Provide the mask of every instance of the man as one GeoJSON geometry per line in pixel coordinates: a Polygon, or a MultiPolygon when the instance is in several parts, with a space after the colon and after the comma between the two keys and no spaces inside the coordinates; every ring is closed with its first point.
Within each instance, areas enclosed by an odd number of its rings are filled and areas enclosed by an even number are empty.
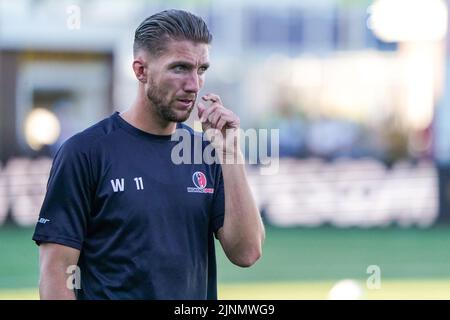
{"type": "MultiPolygon", "coordinates": [[[[158,13],[144,20],[135,32],[133,69],[139,84],[137,98],[130,108],[121,114],[117,113],[67,140],[55,157],[47,187],[47,192],[33,238],[40,247],[40,297],[44,299],[217,299],[214,235],[218,238],[227,257],[235,264],[244,267],[251,266],[259,259],[265,234],[258,210],[252,197],[243,164],[175,164],[171,155],[176,142],[170,139],[175,130],[187,130],[194,140],[200,136],[181,123],[188,119],[204,81],[205,72],[209,65],[208,46],[212,38],[203,19],[184,11],[171,10],[158,13]]],[[[219,96],[208,93],[197,106],[198,115],[213,144],[218,159],[233,158],[242,161],[242,155],[234,143],[225,143],[239,128],[239,118],[223,106],[219,96]]]]}

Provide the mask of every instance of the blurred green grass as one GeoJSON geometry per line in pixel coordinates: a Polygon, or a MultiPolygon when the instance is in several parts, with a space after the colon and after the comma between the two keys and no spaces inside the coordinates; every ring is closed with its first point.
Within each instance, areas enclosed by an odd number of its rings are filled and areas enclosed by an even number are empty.
{"type": "Polygon", "coordinates": [[[39,263],[38,252],[38,248],[31,239],[34,229],[30,228],[22,228],[8,225],[0,227],[0,288],[29,288],[38,286],[38,267],[39,263]]]}
{"type": "MultiPolygon", "coordinates": [[[[219,294],[224,299],[239,298],[241,294],[257,299],[265,292],[264,298],[271,298],[270,291],[275,297],[305,299],[321,299],[337,280],[349,278],[359,280],[363,286],[369,274],[365,273],[369,265],[380,266],[382,285],[385,293],[384,297],[399,297],[414,294],[419,298],[432,291],[441,292],[436,298],[450,297],[443,292],[450,292],[450,227],[439,226],[427,229],[412,228],[404,229],[391,227],[382,229],[338,229],[330,227],[312,228],[284,228],[268,227],[263,256],[252,268],[240,268],[233,265],[226,258],[217,242],[219,294]],[[401,284],[405,291],[399,291],[393,287],[389,290],[384,288],[395,283],[401,284]]],[[[0,227],[0,290],[0,298],[12,293],[9,289],[15,289],[19,293],[19,297],[35,297],[38,280],[38,248],[31,239],[33,228],[19,228],[12,226],[0,227]]],[[[381,291],[372,291],[368,298],[377,298],[381,291]]]]}
{"type": "Polygon", "coordinates": [[[220,282],[246,282],[313,281],[336,280],[345,278],[362,279],[368,279],[367,266],[376,265],[380,267],[382,279],[431,279],[450,278],[450,226],[438,226],[429,229],[411,228],[405,229],[392,227],[381,229],[361,229],[357,228],[341,229],[329,227],[315,228],[279,228],[271,227],[267,228],[267,235],[264,247],[263,257],[251,269],[244,269],[236,267],[229,263],[221,250],[217,250],[220,282]]]}

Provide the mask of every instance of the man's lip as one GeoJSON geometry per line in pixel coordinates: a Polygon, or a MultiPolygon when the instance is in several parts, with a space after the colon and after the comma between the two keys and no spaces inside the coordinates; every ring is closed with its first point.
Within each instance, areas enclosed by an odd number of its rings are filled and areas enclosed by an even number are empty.
{"type": "Polygon", "coordinates": [[[192,106],[193,102],[193,100],[185,99],[177,99],[177,100],[183,107],[184,108],[188,108],[192,106]]]}

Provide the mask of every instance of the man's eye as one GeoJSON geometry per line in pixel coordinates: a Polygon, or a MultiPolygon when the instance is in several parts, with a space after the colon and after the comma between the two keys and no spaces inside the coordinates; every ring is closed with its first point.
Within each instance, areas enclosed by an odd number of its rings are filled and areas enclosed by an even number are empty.
{"type": "Polygon", "coordinates": [[[179,65],[174,67],[174,71],[178,72],[182,72],[187,70],[186,66],[179,65]]]}
{"type": "Polygon", "coordinates": [[[202,74],[206,72],[207,68],[208,67],[203,67],[199,68],[199,72],[198,70],[199,74],[202,74]]]}

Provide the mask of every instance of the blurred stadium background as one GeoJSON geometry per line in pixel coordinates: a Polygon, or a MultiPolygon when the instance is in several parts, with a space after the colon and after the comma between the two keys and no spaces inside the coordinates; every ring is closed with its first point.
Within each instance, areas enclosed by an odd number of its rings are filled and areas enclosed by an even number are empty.
{"type": "MultiPolygon", "coordinates": [[[[340,298],[381,299],[450,299],[450,72],[448,24],[448,2],[443,0],[248,0],[244,1],[230,0],[109,0],[0,0],[0,299],[38,299],[38,251],[31,237],[43,198],[52,158],[58,148],[68,137],[116,111],[125,110],[134,98],[136,84],[131,70],[133,31],[143,18],[160,10],[173,7],[187,9],[204,17],[214,36],[210,57],[212,63],[203,92],[219,92],[226,105],[240,115],[243,128],[279,129],[279,162],[275,174],[261,175],[264,159],[248,167],[251,185],[267,226],[267,238],[262,259],[253,268],[241,269],[233,266],[218,247],[219,295],[221,299],[317,299],[340,298]]],[[[195,115],[187,122],[195,126],[195,115]]]]}

